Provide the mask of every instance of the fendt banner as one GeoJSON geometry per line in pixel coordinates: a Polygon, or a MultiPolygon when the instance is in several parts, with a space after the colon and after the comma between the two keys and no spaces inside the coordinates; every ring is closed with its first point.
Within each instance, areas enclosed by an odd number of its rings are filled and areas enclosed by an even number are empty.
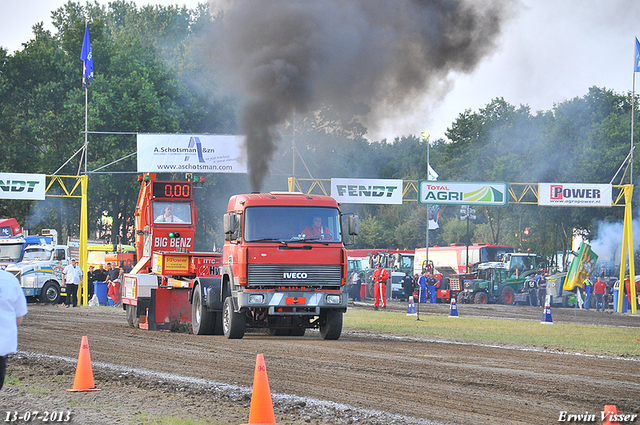
{"type": "Polygon", "coordinates": [[[218,173],[247,173],[246,161],[242,157],[242,146],[244,142],[244,136],[234,135],[203,135],[181,134],[137,134],[137,172],[173,172],[218,173]]]}
{"type": "Polygon", "coordinates": [[[403,181],[392,179],[361,179],[331,178],[331,195],[337,202],[344,203],[379,204],[402,204],[403,193],[403,181]]]}
{"type": "Polygon", "coordinates": [[[508,184],[499,182],[452,182],[430,181],[420,181],[418,199],[421,204],[479,205],[492,206],[505,206],[508,202],[508,184]]]}
{"type": "Polygon", "coordinates": [[[40,200],[45,200],[46,184],[46,174],[3,173],[0,173],[0,199],[40,200]]]}
{"type": "Polygon", "coordinates": [[[606,184],[550,183],[539,183],[539,198],[538,205],[545,206],[574,206],[597,207],[612,207],[612,184],[606,184]]]}

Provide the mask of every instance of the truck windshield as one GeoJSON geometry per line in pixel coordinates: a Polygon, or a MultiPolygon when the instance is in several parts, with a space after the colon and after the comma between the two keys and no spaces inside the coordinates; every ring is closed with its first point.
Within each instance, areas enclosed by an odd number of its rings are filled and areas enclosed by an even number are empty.
{"type": "Polygon", "coordinates": [[[16,262],[20,261],[20,258],[24,244],[24,242],[17,242],[19,243],[0,244],[0,261],[5,262],[16,262]]]}
{"type": "Polygon", "coordinates": [[[191,212],[190,203],[180,202],[153,202],[153,207],[154,223],[174,223],[191,224],[191,212]]]}
{"type": "Polygon", "coordinates": [[[23,258],[23,261],[49,261],[52,256],[53,250],[49,249],[39,248],[26,248],[23,258]]]}
{"type": "Polygon", "coordinates": [[[245,209],[244,224],[244,241],[249,242],[296,242],[294,241],[325,243],[342,242],[342,236],[339,212],[337,208],[325,207],[265,207],[249,207],[245,209]]]}

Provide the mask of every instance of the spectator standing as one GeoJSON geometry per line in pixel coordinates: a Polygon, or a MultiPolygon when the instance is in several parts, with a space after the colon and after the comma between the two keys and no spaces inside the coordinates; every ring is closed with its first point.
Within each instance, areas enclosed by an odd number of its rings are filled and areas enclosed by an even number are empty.
{"type": "Polygon", "coordinates": [[[73,307],[77,307],[77,298],[78,286],[82,281],[82,272],[80,268],[76,265],[76,259],[71,259],[70,265],[67,265],[63,271],[62,280],[62,286],[66,288],[66,297],[65,304],[67,309],[71,304],[73,307]]]}
{"type": "Polygon", "coordinates": [[[95,270],[93,273],[93,281],[96,282],[106,282],[108,278],[108,274],[106,269],[105,271],[103,264],[100,264],[99,269],[95,270]]]}
{"type": "Polygon", "coordinates": [[[108,290],[108,295],[113,301],[114,306],[117,307],[121,306],[121,286],[123,279],[124,271],[122,267],[117,269],[118,275],[115,279],[111,279],[109,283],[108,290]]]}
{"type": "Polygon", "coordinates": [[[426,278],[427,288],[429,293],[430,301],[431,304],[436,304],[437,300],[437,294],[436,289],[437,279],[434,277],[428,272],[426,274],[426,278]]]}
{"type": "Polygon", "coordinates": [[[119,269],[115,267],[115,265],[111,263],[107,263],[107,268],[108,268],[107,272],[108,276],[105,282],[109,283],[117,279],[119,275],[119,269]]]}
{"type": "Polygon", "coordinates": [[[536,278],[529,277],[525,282],[526,287],[529,292],[529,297],[531,307],[532,306],[537,306],[537,283],[535,279],[536,278]]]}
{"type": "Polygon", "coordinates": [[[413,292],[414,281],[409,272],[406,272],[405,276],[403,279],[403,290],[406,296],[407,300],[409,300],[409,297],[412,296],[413,292]]]}
{"type": "Polygon", "coordinates": [[[94,266],[89,266],[87,277],[87,291],[88,301],[92,297],[94,292],[94,288],[93,283],[95,279],[94,277],[95,269],[94,271],[94,266]]]}
{"type": "Polygon", "coordinates": [[[357,301],[361,301],[361,297],[362,283],[363,274],[364,273],[360,272],[356,274],[356,279],[354,289],[354,300],[357,301]]]}
{"type": "Polygon", "coordinates": [[[587,276],[583,282],[583,288],[585,295],[584,305],[586,310],[590,310],[591,299],[592,295],[592,284],[589,278],[590,276],[588,273],[587,276]]]}
{"type": "Polygon", "coordinates": [[[383,265],[379,262],[375,264],[377,268],[373,275],[374,293],[374,310],[378,310],[380,306],[383,310],[386,310],[386,283],[389,277],[389,273],[386,269],[381,266],[383,265]]]}
{"type": "Polygon", "coordinates": [[[599,310],[601,306],[603,313],[605,310],[605,304],[604,300],[607,288],[606,283],[602,279],[602,277],[598,276],[597,280],[594,285],[594,291],[596,298],[596,311],[600,311],[599,310]]]}
{"type": "Polygon", "coordinates": [[[26,300],[18,279],[12,274],[4,270],[0,270],[0,389],[2,389],[6,372],[6,367],[7,355],[17,351],[18,326],[22,323],[23,316],[27,314],[27,305],[26,300]]]}
{"type": "Polygon", "coordinates": [[[427,301],[427,293],[428,293],[427,289],[426,270],[423,270],[421,275],[418,281],[420,293],[419,294],[419,302],[422,303],[426,303],[427,301]]]}
{"type": "Polygon", "coordinates": [[[545,276],[544,271],[540,271],[540,278],[538,282],[538,304],[539,306],[544,307],[546,302],[546,295],[547,281],[545,276]]]}

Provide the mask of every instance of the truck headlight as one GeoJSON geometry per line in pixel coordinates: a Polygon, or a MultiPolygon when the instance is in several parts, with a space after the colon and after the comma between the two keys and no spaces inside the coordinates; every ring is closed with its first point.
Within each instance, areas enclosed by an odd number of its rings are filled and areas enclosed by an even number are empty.
{"type": "Polygon", "coordinates": [[[326,303],[329,304],[340,304],[341,302],[341,295],[335,294],[328,294],[326,297],[326,303]]]}
{"type": "Polygon", "coordinates": [[[23,287],[28,288],[34,288],[35,286],[35,278],[33,277],[28,277],[23,280],[23,287]]]}
{"type": "Polygon", "coordinates": [[[250,294],[248,298],[248,303],[251,304],[263,304],[264,302],[264,294],[250,294]]]}

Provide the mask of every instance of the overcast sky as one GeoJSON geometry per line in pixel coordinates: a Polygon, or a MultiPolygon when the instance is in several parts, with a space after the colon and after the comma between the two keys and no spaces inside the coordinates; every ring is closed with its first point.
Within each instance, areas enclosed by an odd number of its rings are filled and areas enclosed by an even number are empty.
{"type": "MultiPolygon", "coordinates": [[[[391,140],[398,136],[430,131],[432,140],[443,137],[446,129],[465,109],[479,110],[496,97],[504,97],[506,101],[514,105],[527,104],[534,111],[551,109],[554,104],[585,95],[590,86],[606,87],[620,93],[632,91],[635,38],[640,31],[640,0],[521,0],[516,14],[507,23],[494,53],[482,61],[478,68],[468,75],[451,75],[453,88],[442,101],[426,96],[424,102],[417,102],[414,110],[391,116],[380,124],[380,130],[369,135],[376,140],[385,137],[391,140]]],[[[11,1],[1,0],[0,5],[0,44],[11,52],[22,49],[21,45],[32,38],[32,26],[38,22],[44,22],[45,28],[53,31],[50,12],[67,2],[62,0],[33,0],[11,1]]],[[[191,9],[197,5],[198,0],[176,1],[155,0],[136,3],[140,6],[146,4],[184,4],[191,9]]]]}

